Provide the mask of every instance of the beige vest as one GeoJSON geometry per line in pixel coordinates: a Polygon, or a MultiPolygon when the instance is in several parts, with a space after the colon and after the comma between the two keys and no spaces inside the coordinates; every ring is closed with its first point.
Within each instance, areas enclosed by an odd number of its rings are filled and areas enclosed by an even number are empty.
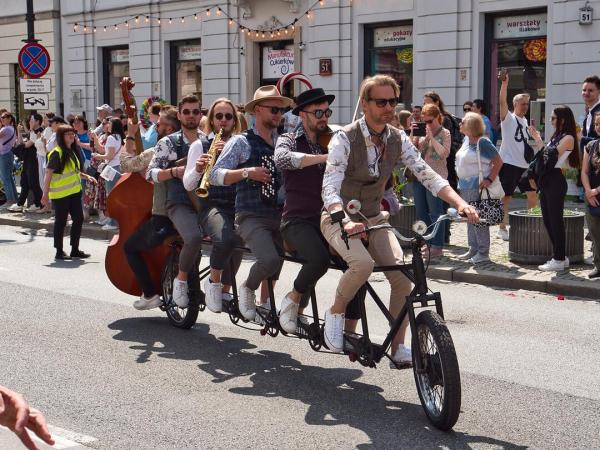
{"type": "MultiPolygon", "coordinates": [[[[380,206],[386,183],[391,176],[394,168],[401,155],[401,136],[400,131],[392,127],[387,128],[392,131],[388,138],[383,157],[378,162],[380,177],[374,177],[369,174],[367,153],[367,149],[358,120],[343,128],[350,142],[350,152],[346,171],[340,194],[345,206],[352,198],[360,201],[362,205],[361,213],[369,218],[378,215],[380,211],[380,206]]],[[[352,220],[360,220],[360,216],[352,217],[352,220]]]]}

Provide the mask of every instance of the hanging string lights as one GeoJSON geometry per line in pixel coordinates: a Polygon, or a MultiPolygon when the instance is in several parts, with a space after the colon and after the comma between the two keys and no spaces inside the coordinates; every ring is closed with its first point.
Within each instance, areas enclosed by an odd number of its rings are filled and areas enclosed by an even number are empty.
{"type": "MultiPolygon", "coordinates": [[[[304,12],[287,25],[270,28],[252,28],[247,26],[240,21],[228,15],[225,10],[219,5],[214,5],[206,8],[202,11],[197,11],[180,17],[180,23],[184,24],[187,17],[191,18],[195,21],[201,20],[203,14],[208,18],[214,10],[216,16],[226,18],[230,27],[237,26],[242,36],[245,32],[249,37],[259,38],[263,39],[268,37],[272,39],[276,36],[287,35],[294,32],[297,24],[301,19],[311,20],[314,19],[316,8],[325,6],[326,0],[317,0],[304,12]]],[[[111,25],[117,32],[121,24],[127,29],[134,25],[140,25],[140,15],[135,15],[121,22],[99,25],[105,32],[111,25]]],[[[80,32],[87,33],[89,29],[96,33],[96,25],[90,21],[74,23],[73,30],[75,33],[80,32]]],[[[147,14],[143,14],[145,24],[154,19],[159,26],[161,22],[166,17],[160,17],[147,14]]],[[[168,24],[173,24],[173,17],[168,17],[168,24]]]]}

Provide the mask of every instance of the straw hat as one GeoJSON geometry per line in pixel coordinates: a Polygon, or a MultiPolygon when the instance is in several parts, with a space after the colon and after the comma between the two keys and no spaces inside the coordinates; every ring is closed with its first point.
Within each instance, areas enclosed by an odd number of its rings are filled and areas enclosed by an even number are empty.
{"type": "Polygon", "coordinates": [[[282,105],[282,107],[290,107],[293,103],[291,99],[287,97],[281,96],[279,91],[275,85],[267,85],[258,88],[255,92],[253,100],[245,105],[245,111],[248,113],[253,113],[256,105],[263,101],[268,100],[275,100],[279,101],[282,105]]]}

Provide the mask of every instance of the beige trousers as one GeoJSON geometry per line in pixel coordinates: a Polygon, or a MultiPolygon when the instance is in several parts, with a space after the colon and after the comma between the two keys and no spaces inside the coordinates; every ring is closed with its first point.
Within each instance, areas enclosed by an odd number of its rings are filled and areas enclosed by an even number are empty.
{"type": "MultiPolygon", "coordinates": [[[[336,294],[347,302],[351,301],[357,291],[368,279],[375,265],[382,266],[394,265],[403,263],[403,254],[400,244],[391,230],[385,229],[374,231],[368,234],[369,242],[368,248],[365,247],[360,239],[349,239],[349,250],[341,235],[341,229],[338,223],[333,224],[328,213],[323,211],[320,224],[322,234],[333,249],[345,260],[349,267],[347,271],[342,275],[337,288],[336,294]]],[[[402,272],[398,271],[384,272],[391,286],[389,309],[393,317],[397,316],[411,290],[411,283],[402,272]]],[[[369,219],[368,225],[376,225],[387,223],[389,216],[388,212],[383,212],[369,219]]]]}

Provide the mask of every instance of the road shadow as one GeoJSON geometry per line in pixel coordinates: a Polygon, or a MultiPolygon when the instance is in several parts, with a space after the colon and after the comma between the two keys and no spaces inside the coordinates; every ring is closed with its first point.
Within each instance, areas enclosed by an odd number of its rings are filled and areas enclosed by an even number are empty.
{"type": "Polygon", "coordinates": [[[70,260],[55,260],[50,263],[43,265],[46,267],[64,269],[71,269],[79,267],[86,264],[98,264],[97,262],[91,261],[87,261],[80,259],[74,259],[70,260]]]}
{"type": "MultiPolygon", "coordinates": [[[[273,399],[273,413],[277,412],[277,398],[292,399],[306,404],[308,408],[305,418],[306,424],[321,426],[346,425],[364,432],[371,442],[357,445],[359,449],[374,448],[433,448],[469,449],[481,444],[507,449],[523,449],[527,447],[488,437],[456,432],[445,433],[433,428],[427,419],[420,404],[387,400],[381,387],[359,381],[364,372],[357,368],[326,368],[302,364],[286,353],[264,350],[252,351],[258,347],[245,339],[213,336],[209,331],[208,325],[199,324],[189,331],[176,330],[163,318],[142,318],[121,319],[110,324],[108,328],[119,332],[112,337],[117,340],[133,343],[130,348],[136,352],[137,363],[146,363],[152,354],[165,358],[199,362],[198,367],[212,378],[211,383],[222,383],[237,379],[244,380],[235,384],[245,385],[249,381],[253,384],[248,387],[231,387],[228,392],[249,397],[265,397],[273,399]]],[[[398,376],[397,372],[390,372],[390,376],[398,376]]],[[[385,367],[376,370],[389,370],[385,367]]]]}

